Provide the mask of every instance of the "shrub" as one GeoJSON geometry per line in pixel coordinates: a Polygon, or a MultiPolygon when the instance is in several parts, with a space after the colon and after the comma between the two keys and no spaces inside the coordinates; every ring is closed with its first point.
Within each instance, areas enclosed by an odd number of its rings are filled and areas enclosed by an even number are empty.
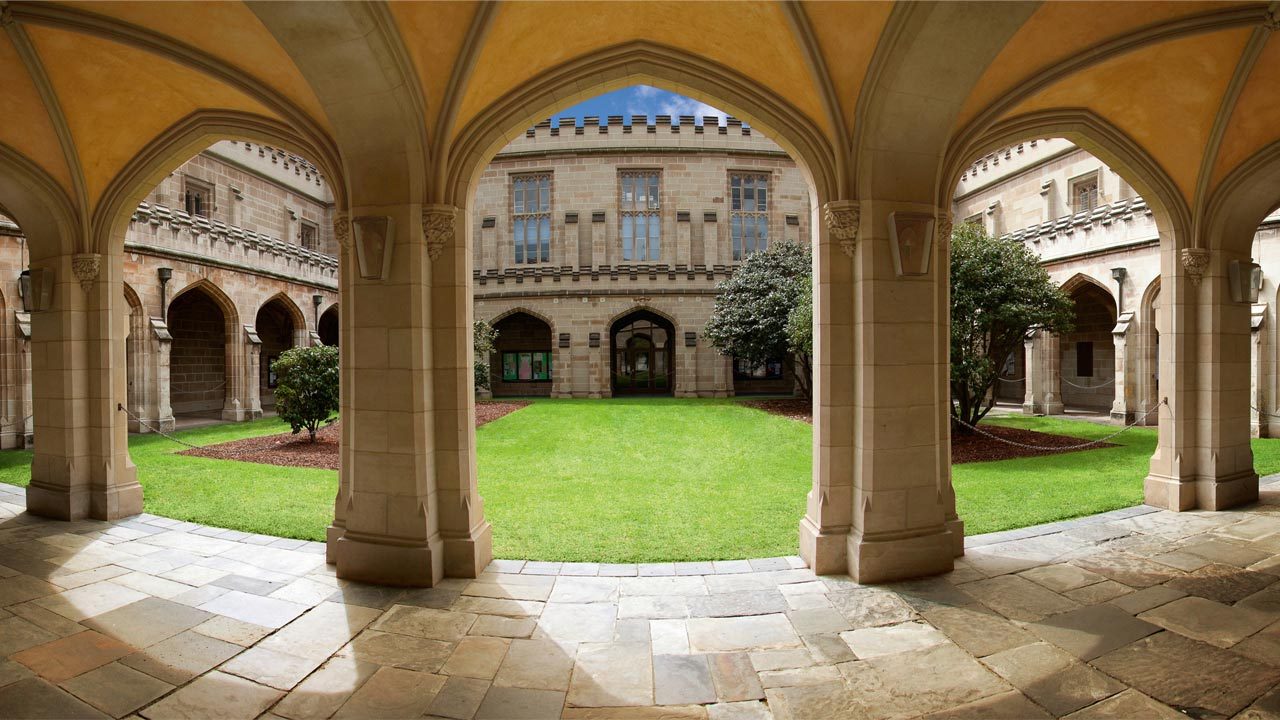
{"type": "Polygon", "coordinates": [[[490,389],[490,358],[497,336],[497,331],[490,323],[484,320],[475,320],[473,326],[473,341],[474,355],[473,366],[476,389],[490,389]]]}
{"type": "Polygon", "coordinates": [[[337,347],[327,346],[288,349],[273,363],[271,368],[277,377],[277,386],[275,390],[276,408],[279,417],[290,424],[295,435],[304,428],[308,430],[311,442],[315,443],[317,432],[321,424],[331,421],[339,408],[339,355],[337,347]]]}

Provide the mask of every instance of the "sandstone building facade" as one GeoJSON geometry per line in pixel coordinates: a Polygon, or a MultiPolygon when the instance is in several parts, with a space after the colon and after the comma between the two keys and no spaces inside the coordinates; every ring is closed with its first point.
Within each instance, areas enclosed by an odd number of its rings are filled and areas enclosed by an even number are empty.
{"type": "Polygon", "coordinates": [[[719,285],[751,253],[781,239],[809,243],[810,197],[801,171],[778,145],[731,117],[722,126],[717,117],[613,117],[541,122],[507,145],[479,177],[472,217],[474,316],[493,322],[499,333],[491,363],[492,394],[595,398],[638,393],[690,397],[790,391],[794,385],[780,360],[757,368],[722,355],[701,336],[719,285]]]}
{"type": "MultiPolygon", "coordinates": [[[[332,228],[333,197],[318,169],[307,160],[282,150],[249,142],[218,142],[170,173],[140,204],[131,219],[125,240],[124,295],[129,312],[126,356],[130,431],[172,430],[177,417],[250,420],[275,406],[270,363],[284,350],[323,341],[337,344],[337,260],[332,228]]],[[[17,224],[0,217],[0,295],[11,320],[0,326],[0,376],[4,380],[0,408],[0,448],[25,446],[32,440],[31,353],[31,280],[22,273],[27,266],[26,240],[17,224]]]]}
{"type": "MultiPolygon", "coordinates": [[[[1038,256],[1051,276],[1076,302],[1075,329],[1061,336],[1034,330],[1025,341],[1025,349],[1004,363],[996,394],[1000,401],[1021,403],[1025,413],[1060,414],[1073,409],[1109,413],[1114,420],[1156,425],[1155,409],[1159,403],[1159,354],[1162,329],[1158,322],[1161,293],[1159,234],[1151,208],[1119,174],[1085,150],[1062,138],[1032,139],[982,156],[963,172],[952,204],[955,221],[980,224],[988,234],[1028,245],[1038,256]]],[[[1251,298],[1249,396],[1252,433],[1272,437],[1280,433],[1280,409],[1276,402],[1280,346],[1275,314],[1278,288],[1273,273],[1280,272],[1280,212],[1274,212],[1256,229],[1251,256],[1260,267],[1260,276],[1237,279],[1254,286],[1258,296],[1251,298]]]]}

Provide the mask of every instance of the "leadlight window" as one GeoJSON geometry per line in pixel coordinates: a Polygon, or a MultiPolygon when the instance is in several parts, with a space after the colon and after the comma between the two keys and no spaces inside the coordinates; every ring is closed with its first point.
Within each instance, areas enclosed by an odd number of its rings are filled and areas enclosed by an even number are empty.
{"type": "Polygon", "coordinates": [[[783,378],[783,364],[781,360],[770,360],[762,364],[757,365],[745,359],[734,357],[734,378],[740,380],[775,380],[783,378]]]}
{"type": "Polygon", "coordinates": [[[301,246],[305,249],[315,251],[318,246],[318,225],[304,220],[300,222],[299,233],[299,241],[301,246]]]}
{"type": "Polygon", "coordinates": [[[1098,175],[1094,173],[1087,176],[1076,179],[1071,182],[1072,212],[1077,213],[1093,211],[1099,204],[1099,188],[1098,175]]]}
{"type": "Polygon", "coordinates": [[[750,173],[730,173],[731,214],[731,228],[733,259],[738,262],[754,252],[767,249],[768,241],[768,190],[769,178],[768,174],[750,173]]]}
{"type": "Polygon", "coordinates": [[[183,185],[183,202],[185,212],[191,216],[209,217],[212,211],[214,203],[214,195],[213,186],[186,176],[183,185]]]}
{"type": "Polygon", "coordinates": [[[502,352],[502,369],[504,382],[530,382],[547,381],[551,379],[552,352],[502,352]]]}
{"type": "Polygon", "coordinates": [[[622,259],[629,262],[658,261],[661,255],[660,178],[659,171],[625,171],[620,174],[620,212],[622,248],[622,259]]]}
{"type": "Polygon", "coordinates": [[[551,177],[549,173],[534,174],[516,175],[512,178],[514,257],[516,264],[550,262],[551,177]]]}

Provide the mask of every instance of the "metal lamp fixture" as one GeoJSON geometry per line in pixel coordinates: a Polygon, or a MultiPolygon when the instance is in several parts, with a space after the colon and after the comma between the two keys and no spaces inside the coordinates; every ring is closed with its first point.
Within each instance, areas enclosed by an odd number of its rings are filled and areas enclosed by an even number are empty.
{"type": "Polygon", "coordinates": [[[52,306],[55,275],[52,269],[38,267],[21,271],[18,281],[19,290],[24,312],[36,312],[49,310],[52,306]]]}
{"type": "Polygon", "coordinates": [[[172,268],[166,267],[161,267],[156,270],[160,284],[160,289],[161,301],[160,305],[162,312],[162,319],[167,322],[167,283],[172,279],[172,268]]]}
{"type": "Polygon", "coordinates": [[[1243,261],[1236,260],[1231,262],[1228,269],[1231,296],[1233,301],[1239,303],[1257,303],[1262,284],[1262,273],[1261,266],[1251,260],[1243,261]]]}
{"type": "Polygon", "coordinates": [[[1123,267],[1111,268],[1111,275],[1113,279],[1117,284],[1117,313],[1123,312],[1122,301],[1123,303],[1123,287],[1124,281],[1127,276],[1127,269],[1123,267]]]}
{"type": "Polygon", "coordinates": [[[24,312],[31,312],[31,276],[29,268],[21,271],[18,280],[18,293],[21,300],[24,312]]]}
{"type": "Polygon", "coordinates": [[[315,320],[317,327],[318,325],[320,314],[320,307],[324,300],[324,296],[320,294],[313,294],[312,297],[315,320]]]}

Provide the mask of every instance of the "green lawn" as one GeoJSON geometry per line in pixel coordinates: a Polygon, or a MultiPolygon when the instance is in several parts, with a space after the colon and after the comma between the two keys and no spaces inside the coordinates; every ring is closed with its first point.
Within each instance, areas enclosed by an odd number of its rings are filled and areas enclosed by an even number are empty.
{"type": "MultiPolygon", "coordinates": [[[[965,521],[966,534],[974,535],[1083,516],[1139,504],[1143,501],[1143,484],[1157,440],[1156,428],[1139,426],[1109,441],[1113,447],[1022,459],[955,465],[952,472],[959,517],[965,521]]],[[[1079,420],[1014,415],[988,418],[988,422],[1049,433],[1095,439],[1111,434],[1118,428],[1079,420]]],[[[1256,471],[1261,475],[1280,472],[1280,439],[1253,439],[1252,444],[1256,471]]]]}
{"type": "MultiPolygon", "coordinates": [[[[724,400],[637,399],[540,401],[477,430],[480,488],[498,557],[615,562],[741,558],[793,554],[810,480],[811,427],[724,400]]],[[[322,541],[331,516],[337,473],[181,456],[181,447],[156,435],[132,436],[129,444],[145,491],[145,511],[163,516],[246,531],[322,541]]],[[[1135,428],[1112,440],[1116,447],[1033,458],[954,466],[953,475],[959,514],[971,535],[1070,518],[1138,504],[1157,434],[1153,428],[1135,428]]],[[[1005,416],[991,422],[1089,439],[1109,434],[1116,428],[1060,418],[1005,416]]],[[[276,419],[216,426],[178,433],[187,442],[209,444],[288,430],[276,419]]],[[[31,451],[0,451],[0,482],[26,486],[30,470],[31,451]]],[[[1280,472],[1280,440],[1253,440],[1256,468],[1260,474],[1280,472]]]]}
{"type": "MultiPolygon", "coordinates": [[[[130,454],[138,468],[138,478],[144,488],[144,511],[161,516],[244,531],[311,540],[324,540],[326,527],[331,523],[338,478],[334,471],[284,467],[176,455],[186,448],[154,434],[130,436],[130,454]]],[[[288,425],[272,417],[246,423],[218,425],[179,432],[175,436],[197,445],[213,444],[242,438],[288,432],[288,425]]],[[[29,480],[31,456],[30,450],[0,451],[0,482],[25,486],[29,480]]]]}
{"type": "Polygon", "coordinates": [[[575,561],[629,562],[659,560],[697,560],[794,555],[810,479],[811,431],[809,425],[771,415],[725,400],[616,399],[543,401],[480,428],[477,433],[479,481],[497,557],[575,561]]]}

